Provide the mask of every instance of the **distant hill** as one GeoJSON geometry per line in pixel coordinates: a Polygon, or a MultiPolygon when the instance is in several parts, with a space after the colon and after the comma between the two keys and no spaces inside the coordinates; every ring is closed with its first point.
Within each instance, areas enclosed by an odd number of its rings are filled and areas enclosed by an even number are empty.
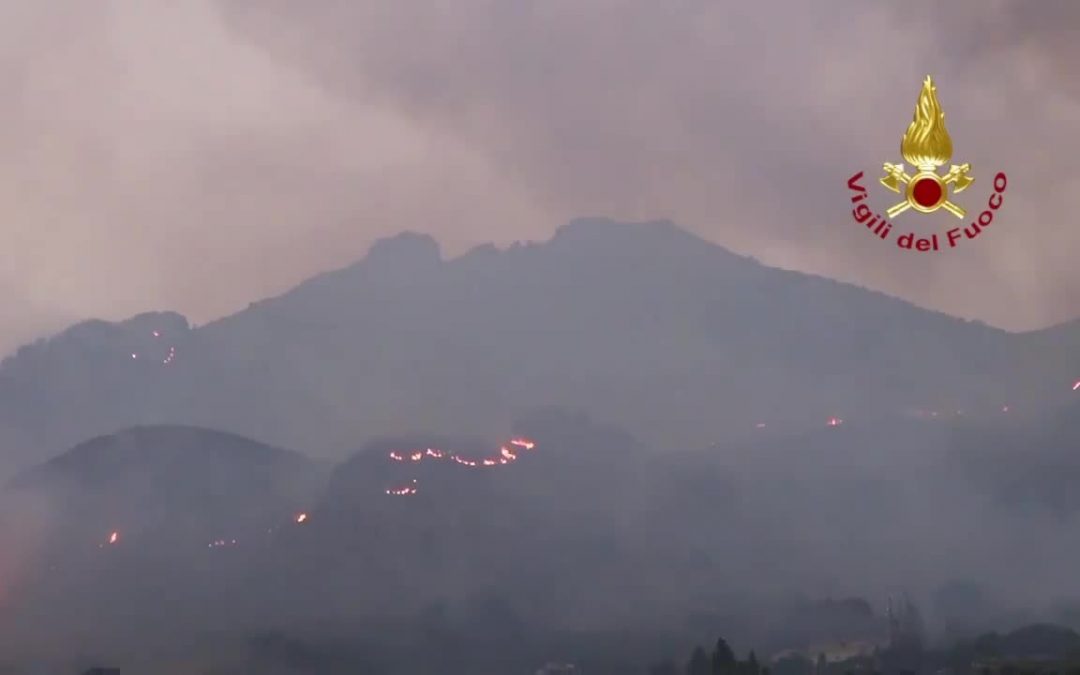
{"type": "Polygon", "coordinates": [[[26,466],[85,439],[131,425],[175,423],[223,429],[284,447],[304,447],[316,456],[340,457],[364,439],[429,431],[460,436],[500,435],[515,417],[541,406],[557,405],[587,411],[598,419],[625,428],[650,446],[665,448],[702,446],[745,436],[765,422],[769,432],[821,426],[830,415],[863,420],[918,410],[994,412],[1007,402],[1019,413],[1067,398],[1069,386],[1080,370],[1080,325],[1020,335],[924,310],[894,298],[815,276],[773,269],[704,241],[667,222],[626,224],[583,218],[562,227],[550,241],[497,249],[485,246],[446,261],[432,238],[409,233],[379,242],[355,265],[311,279],[290,291],[203,327],[192,327],[178,314],[146,314],[116,325],[92,321],[20,350],[0,365],[0,442],[8,468],[26,466]]]}
{"type": "Polygon", "coordinates": [[[21,475],[3,495],[0,594],[10,620],[64,634],[93,634],[97,640],[143,628],[148,636],[190,631],[418,620],[442,606],[452,612],[489,604],[524,624],[579,630],[659,629],[681,626],[690,634],[719,634],[769,650],[821,642],[876,638],[883,629],[881,600],[895,588],[912,592],[933,619],[978,631],[1017,610],[1066,603],[1077,551],[1072,533],[1080,508],[1053,474],[1072,475],[1068,455],[1076,440],[1066,414],[1038,419],[902,419],[858,421],[671,453],[655,453],[627,433],[578,413],[549,408],[519,419],[505,437],[407,435],[370,441],[327,474],[301,456],[229,434],[182,427],[137,428],[92,440],[21,475]],[[507,444],[516,460],[484,467],[507,444]],[[416,494],[387,494],[388,488],[413,485],[416,494]],[[5,559],[16,553],[24,558],[17,570],[5,559]]]}
{"type": "Polygon", "coordinates": [[[146,617],[148,629],[164,616],[177,625],[211,625],[237,614],[235,588],[247,577],[255,563],[313,502],[322,489],[326,471],[297,453],[273,448],[230,434],[182,426],[138,427],[91,440],[18,476],[0,496],[0,532],[9,543],[0,557],[0,572],[19,570],[20,583],[6,589],[7,616],[32,634],[31,623],[60,631],[62,626],[87,626],[84,612],[92,613],[104,634],[130,612],[146,617]]]}
{"type": "Polygon", "coordinates": [[[156,517],[181,517],[210,524],[222,519],[238,522],[283,508],[288,513],[309,500],[319,485],[319,469],[301,454],[270,447],[232,434],[190,427],[157,426],[139,427],[89,440],[17,477],[9,486],[16,491],[30,490],[58,496],[57,509],[82,519],[101,518],[103,523],[141,520],[152,526],[156,517]]]}

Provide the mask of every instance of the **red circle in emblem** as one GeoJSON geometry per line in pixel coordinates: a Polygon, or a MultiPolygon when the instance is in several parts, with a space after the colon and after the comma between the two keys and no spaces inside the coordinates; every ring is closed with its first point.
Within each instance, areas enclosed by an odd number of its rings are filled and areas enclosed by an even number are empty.
{"type": "Polygon", "coordinates": [[[917,204],[925,208],[930,208],[938,204],[942,196],[942,188],[938,181],[932,178],[922,178],[915,183],[912,192],[912,197],[917,204]]]}

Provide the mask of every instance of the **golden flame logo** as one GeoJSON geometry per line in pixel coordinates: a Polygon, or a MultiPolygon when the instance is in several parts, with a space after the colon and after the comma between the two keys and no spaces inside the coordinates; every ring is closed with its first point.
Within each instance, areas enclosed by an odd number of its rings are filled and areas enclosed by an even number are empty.
{"type": "Polygon", "coordinates": [[[945,126],[945,117],[936,95],[936,88],[933,84],[931,77],[927,76],[918,100],[913,119],[902,139],[901,153],[906,161],[924,170],[933,170],[937,167],[948,162],[952,155],[952,142],[945,126]]]}
{"type": "Polygon", "coordinates": [[[968,175],[970,164],[952,165],[949,172],[943,176],[937,175],[937,167],[950,161],[952,154],[952,142],[945,126],[944,113],[938,101],[932,78],[928,75],[923,84],[912,121],[902,139],[901,152],[904,159],[919,170],[913,177],[904,172],[904,165],[884,164],[885,175],[879,181],[893,192],[904,193],[905,200],[887,210],[890,219],[911,208],[924,213],[931,213],[942,207],[960,219],[965,216],[965,210],[949,200],[948,186],[952,185],[954,194],[962,192],[975,180],[968,175]]]}
{"type": "MultiPolygon", "coordinates": [[[[910,175],[905,169],[906,163],[894,164],[887,162],[883,164],[884,173],[879,180],[882,185],[904,199],[886,210],[887,217],[873,212],[867,200],[870,192],[860,182],[865,174],[861,170],[848,179],[847,186],[851,191],[852,219],[882,240],[888,240],[893,227],[892,219],[908,210],[930,214],[941,209],[963,219],[967,211],[950,199],[968,188],[975,180],[970,174],[970,163],[951,164],[953,151],[952,140],[946,128],[944,114],[933,79],[928,74],[922,85],[911,121],[901,140],[901,154],[904,161],[913,166],[910,175]],[[947,171],[938,171],[944,164],[949,166],[947,171]]],[[[938,233],[921,236],[915,231],[898,234],[894,239],[899,249],[924,252],[942,250],[941,240],[946,248],[955,248],[962,238],[973,239],[992,223],[996,212],[1001,208],[1008,178],[1002,171],[993,176],[993,191],[986,203],[986,208],[966,227],[953,227],[943,234],[940,242],[938,233]]],[[[830,426],[837,426],[843,421],[835,418],[829,422],[830,426]]],[[[1080,390],[1080,382],[1074,387],[1080,390]]]]}

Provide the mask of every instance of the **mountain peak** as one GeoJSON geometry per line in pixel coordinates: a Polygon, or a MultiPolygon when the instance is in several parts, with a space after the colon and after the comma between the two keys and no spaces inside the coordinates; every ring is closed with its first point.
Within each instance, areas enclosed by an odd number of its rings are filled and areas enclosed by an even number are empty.
{"type": "Polygon", "coordinates": [[[370,248],[365,261],[367,265],[394,267],[400,265],[410,266],[421,265],[436,265],[442,262],[441,251],[438,243],[431,235],[407,231],[394,236],[377,240],[370,248]]]}
{"type": "Polygon", "coordinates": [[[110,480],[135,466],[155,465],[168,466],[189,465],[193,471],[200,466],[218,467],[223,462],[246,467],[266,465],[275,462],[291,463],[298,466],[308,461],[301,454],[274,447],[231,433],[193,426],[167,424],[128,427],[110,434],[96,436],[17,476],[11,483],[12,487],[26,486],[51,476],[67,476],[98,480],[110,480]]]}

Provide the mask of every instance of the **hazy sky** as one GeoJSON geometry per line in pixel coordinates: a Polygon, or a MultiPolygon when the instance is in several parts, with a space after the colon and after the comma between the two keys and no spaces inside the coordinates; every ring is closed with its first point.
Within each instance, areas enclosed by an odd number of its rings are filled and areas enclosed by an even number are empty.
{"type": "MultiPolygon", "coordinates": [[[[867,285],[951,313],[1019,330],[1080,316],[1080,271],[1072,256],[1080,237],[1073,214],[1080,206],[1080,79],[1076,78],[1080,5],[1067,0],[870,3],[853,1],[730,3],[711,0],[455,0],[406,2],[354,0],[186,0],[180,4],[129,0],[10,2],[0,3],[0,202],[3,212],[0,258],[0,353],[82,317],[121,318],[150,309],[176,309],[200,323],[362,256],[373,239],[408,229],[434,234],[450,256],[478,243],[548,238],[557,226],[580,214],[633,219],[670,218],[706,238],[771,263],[867,285]],[[957,250],[933,255],[902,252],[859,229],[851,220],[845,181],[861,169],[873,186],[882,161],[900,161],[899,145],[925,74],[934,74],[954,145],[954,160],[971,162],[976,183],[956,200],[977,214],[999,169],[1010,175],[1004,208],[987,234],[957,250]]],[[[944,213],[934,221],[907,214],[897,222],[942,230],[960,223],[944,213]]],[[[878,188],[872,205],[882,210],[896,200],[878,188]]]]}

